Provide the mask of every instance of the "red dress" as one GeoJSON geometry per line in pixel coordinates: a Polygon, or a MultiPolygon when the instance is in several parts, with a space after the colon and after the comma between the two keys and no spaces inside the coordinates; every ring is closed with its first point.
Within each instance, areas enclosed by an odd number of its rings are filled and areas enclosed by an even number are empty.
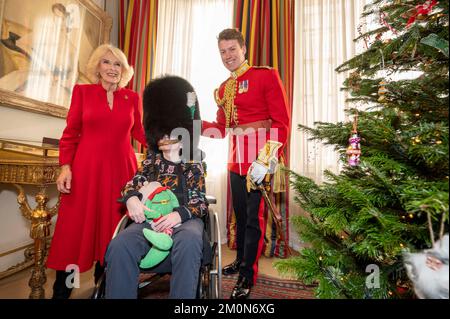
{"type": "Polygon", "coordinates": [[[121,189],[134,175],[137,169],[136,157],[131,142],[131,136],[146,146],[144,130],[142,126],[140,98],[135,92],[123,88],[114,92],[114,102],[112,110],[108,105],[106,91],[100,84],[91,84],[87,85],[76,85],[73,90],[71,106],[67,118],[67,124],[60,141],[60,165],[70,164],[72,172],[71,194],[62,194],[59,212],[46,266],[58,270],[65,270],[68,264],[76,264],[81,272],[89,270],[95,261],[103,261],[106,250],[117,224],[124,212],[125,207],[117,201],[121,196],[121,189]]]}

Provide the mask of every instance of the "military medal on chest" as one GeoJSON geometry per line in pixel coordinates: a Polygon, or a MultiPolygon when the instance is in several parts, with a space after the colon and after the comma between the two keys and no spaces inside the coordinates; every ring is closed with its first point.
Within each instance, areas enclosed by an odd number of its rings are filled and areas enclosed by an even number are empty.
{"type": "Polygon", "coordinates": [[[244,93],[248,91],[249,82],[248,80],[244,80],[240,82],[239,83],[238,93],[240,94],[244,93]]]}
{"type": "Polygon", "coordinates": [[[225,127],[229,128],[232,120],[237,126],[238,122],[237,106],[233,103],[236,97],[236,94],[241,94],[247,92],[249,87],[249,80],[238,81],[238,78],[251,68],[246,60],[237,70],[231,73],[230,78],[226,82],[223,89],[222,99],[219,94],[219,89],[216,89],[214,95],[217,105],[222,106],[224,110],[225,120],[225,127]]]}

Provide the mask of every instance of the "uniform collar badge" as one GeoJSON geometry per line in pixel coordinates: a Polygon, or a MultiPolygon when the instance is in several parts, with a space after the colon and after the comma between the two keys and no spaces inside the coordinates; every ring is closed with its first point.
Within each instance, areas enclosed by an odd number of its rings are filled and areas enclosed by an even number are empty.
{"type": "Polygon", "coordinates": [[[238,69],[232,72],[231,73],[231,77],[234,79],[236,79],[243,74],[248,70],[250,69],[250,65],[249,65],[247,60],[245,60],[239,67],[238,69]]]}

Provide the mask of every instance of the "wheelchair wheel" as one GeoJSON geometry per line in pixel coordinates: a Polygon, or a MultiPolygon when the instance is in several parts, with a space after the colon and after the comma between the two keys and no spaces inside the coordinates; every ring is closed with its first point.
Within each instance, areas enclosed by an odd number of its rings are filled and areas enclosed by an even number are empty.
{"type": "Polygon", "coordinates": [[[105,286],[106,282],[105,273],[103,273],[100,277],[95,285],[93,292],[90,298],[91,299],[104,299],[105,297],[105,286]]]}
{"type": "Polygon", "coordinates": [[[222,298],[221,288],[222,288],[221,256],[221,244],[219,230],[218,215],[210,209],[208,230],[212,255],[211,261],[207,264],[202,266],[200,270],[197,294],[197,298],[202,299],[218,299],[222,298]]]}
{"type": "Polygon", "coordinates": [[[222,269],[221,248],[220,229],[219,224],[218,215],[215,211],[212,215],[212,221],[213,229],[215,229],[212,246],[213,256],[212,262],[210,266],[208,279],[208,297],[211,299],[222,299],[222,269]]]}
{"type": "Polygon", "coordinates": [[[210,267],[208,264],[207,266],[203,266],[200,272],[198,285],[197,296],[198,299],[211,299],[209,292],[209,283],[210,279],[209,275],[210,267]]]}

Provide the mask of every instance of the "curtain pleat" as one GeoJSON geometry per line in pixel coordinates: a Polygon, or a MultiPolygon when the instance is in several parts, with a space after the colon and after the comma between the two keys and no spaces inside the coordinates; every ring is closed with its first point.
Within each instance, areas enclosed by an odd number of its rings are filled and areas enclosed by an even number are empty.
{"type": "MultiPolygon", "coordinates": [[[[141,97],[146,84],[151,80],[154,67],[154,61],[156,49],[157,25],[157,20],[158,0],[120,0],[119,9],[119,48],[123,50],[128,59],[128,61],[135,71],[134,76],[127,87],[137,92],[141,97]]],[[[142,147],[137,141],[133,141],[134,148],[140,152],[144,151],[142,147]]]]}

